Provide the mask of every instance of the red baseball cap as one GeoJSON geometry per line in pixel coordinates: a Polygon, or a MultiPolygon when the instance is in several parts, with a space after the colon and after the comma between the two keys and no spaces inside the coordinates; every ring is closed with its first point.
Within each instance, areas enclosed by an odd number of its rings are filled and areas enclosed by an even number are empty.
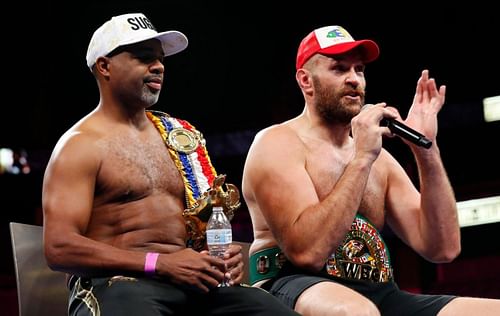
{"type": "Polygon", "coordinates": [[[317,29],[308,34],[302,41],[298,49],[296,63],[296,69],[301,68],[307,60],[317,53],[329,55],[336,55],[345,53],[357,47],[362,46],[364,49],[364,62],[367,63],[375,60],[379,55],[379,47],[373,40],[361,40],[355,41],[351,35],[341,26],[326,26],[317,29]]]}

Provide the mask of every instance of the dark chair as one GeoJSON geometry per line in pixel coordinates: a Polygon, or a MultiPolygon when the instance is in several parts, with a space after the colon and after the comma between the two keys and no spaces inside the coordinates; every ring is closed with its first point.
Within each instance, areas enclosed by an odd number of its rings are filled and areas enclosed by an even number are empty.
{"type": "MultiPolygon", "coordinates": [[[[68,291],[65,284],[65,277],[64,273],[53,271],[47,266],[43,251],[43,229],[41,226],[11,222],[10,228],[15,267],[19,310],[19,316],[52,316],[67,315],[67,309],[68,291]]],[[[248,284],[248,256],[250,243],[244,242],[234,242],[241,245],[245,266],[245,276],[243,282],[248,284]]]]}
{"type": "Polygon", "coordinates": [[[57,272],[52,270],[47,266],[43,250],[43,229],[41,226],[11,222],[10,227],[11,238],[15,268],[19,313],[20,316],[52,316],[67,315],[67,309],[68,291],[65,284],[65,274],[61,272],[57,272]]]}

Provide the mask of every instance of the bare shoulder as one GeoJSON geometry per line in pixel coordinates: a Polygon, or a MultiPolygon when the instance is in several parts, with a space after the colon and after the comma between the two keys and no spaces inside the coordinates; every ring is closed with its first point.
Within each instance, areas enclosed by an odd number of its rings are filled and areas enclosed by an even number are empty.
{"type": "Polygon", "coordinates": [[[306,158],[306,150],[304,145],[296,130],[290,124],[284,123],[283,124],[273,125],[262,130],[257,133],[253,142],[248,152],[244,169],[244,176],[245,180],[259,178],[261,177],[266,178],[281,172],[286,172],[290,166],[302,165],[306,158]]]}
{"type": "Polygon", "coordinates": [[[55,146],[49,161],[49,166],[58,162],[63,162],[68,165],[72,163],[72,162],[79,163],[83,160],[91,158],[95,160],[101,151],[99,144],[100,139],[102,139],[105,134],[102,128],[96,128],[97,124],[96,119],[91,116],[86,116],[75,124],[60,137],[55,146]]]}
{"type": "Polygon", "coordinates": [[[278,149],[282,149],[285,144],[288,146],[299,145],[301,144],[301,141],[296,130],[294,129],[292,125],[287,122],[284,123],[273,125],[261,130],[257,133],[253,142],[252,147],[270,146],[270,148],[278,149]]]}

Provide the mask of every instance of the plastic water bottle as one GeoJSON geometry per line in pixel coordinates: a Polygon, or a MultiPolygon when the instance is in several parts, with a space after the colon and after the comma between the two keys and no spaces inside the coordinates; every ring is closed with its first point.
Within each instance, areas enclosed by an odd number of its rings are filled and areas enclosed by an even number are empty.
{"type": "MultiPolygon", "coordinates": [[[[232,228],[230,222],[223,211],[223,207],[219,207],[215,206],[217,207],[213,207],[212,213],[208,221],[206,228],[206,238],[207,242],[208,250],[211,256],[222,258],[225,252],[229,247],[232,242],[232,228]]],[[[228,279],[219,285],[222,286],[229,286],[228,279]]]]}

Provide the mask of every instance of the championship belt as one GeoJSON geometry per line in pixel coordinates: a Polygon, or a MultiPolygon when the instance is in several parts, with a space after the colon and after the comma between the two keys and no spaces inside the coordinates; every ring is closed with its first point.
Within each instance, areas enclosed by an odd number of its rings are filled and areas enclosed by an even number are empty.
{"type": "Polygon", "coordinates": [[[214,206],[221,206],[229,220],[233,218],[235,210],[240,207],[240,192],[234,184],[225,184],[226,190],[222,188],[226,175],[218,175],[213,167],[206,148],[206,144],[202,134],[187,121],[174,118],[164,112],[154,111],[146,111],[147,116],[155,125],[167,146],[170,155],[181,175],[185,186],[186,208],[183,212],[188,235],[187,246],[199,251],[205,249],[206,243],[205,228],[214,206]]]}
{"type": "Polygon", "coordinates": [[[328,274],[339,277],[352,279],[367,280],[374,282],[387,282],[393,280],[393,272],[390,259],[389,251],[377,229],[365,218],[358,214],[355,218],[349,230],[340,246],[337,249],[327,260],[326,267],[328,274]]]}

